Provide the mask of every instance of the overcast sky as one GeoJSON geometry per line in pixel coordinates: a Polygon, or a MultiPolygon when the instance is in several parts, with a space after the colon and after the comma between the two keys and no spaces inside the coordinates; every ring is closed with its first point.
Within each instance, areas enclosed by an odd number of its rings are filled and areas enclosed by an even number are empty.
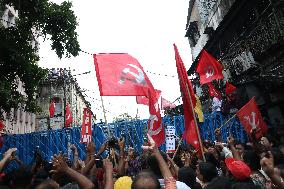
{"type": "MultiPolygon", "coordinates": [[[[79,24],[77,31],[79,35],[78,39],[82,50],[92,53],[128,53],[138,59],[154,86],[162,91],[162,96],[168,100],[173,101],[180,96],[179,86],[175,64],[174,52],[172,43],[176,43],[186,67],[189,68],[191,61],[191,56],[189,44],[186,38],[184,37],[188,5],[189,0],[73,0],[73,9],[78,19],[79,24]]],[[[93,112],[97,115],[98,120],[103,118],[101,104],[92,56],[81,52],[78,57],[66,59],[58,59],[55,53],[51,50],[49,41],[40,41],[40,55],[41,59],[39,65],[46,68],[51,68],[64,67],[74,69],[73,75],[91,70],[91,74],[84,75],[76,77],[81,88],[89,90],[85,93],[95,99],[86,98],[91,102],[93,112]]],[[[135,97],[103,97],[105,106],[107,111],[106,115],[109,123],[115,117],[125,112],[135,117],[138,107],[138,115],[142,118],[149,118],[148,107],[136,104],[135,97]]],[[[52,0],[57,3],[63,2],[60,0],[52,0]]]]}

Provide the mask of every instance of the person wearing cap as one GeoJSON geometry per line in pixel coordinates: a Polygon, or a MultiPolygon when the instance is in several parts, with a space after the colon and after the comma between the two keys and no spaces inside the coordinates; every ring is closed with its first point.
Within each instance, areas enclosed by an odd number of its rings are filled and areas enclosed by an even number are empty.
{"type": "Polygon", "coordinates": [[[238,181],[242,181],[250,179],[251,171],[251,170],[243,161],[237,160],[234,158],[226,158],[225,161],[226,166],[230,174],[232,175],[234,179],[238,181]]]}
{"type": "Polygon", "coordinates": [[[114,189],[131,189],[132,181],[131,177],[126,176],[122,176],[124,177],[120,177],[119,180],[118,178],[114,184],[114,189]]]}

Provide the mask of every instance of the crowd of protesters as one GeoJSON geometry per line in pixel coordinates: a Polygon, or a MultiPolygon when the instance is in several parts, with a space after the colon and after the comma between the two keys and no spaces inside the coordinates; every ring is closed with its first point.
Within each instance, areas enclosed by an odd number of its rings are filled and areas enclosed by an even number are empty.
{"type": "Polygon", "coordinates": [[[264,136],[259,139],[255,139],[255,131],[252,131],[250,142],[245,144],[239,143],[230,137],[225,141],[221,141],[220,132],[217,128],[216,135],[219,140],[215,142],[203,141],[204,154],[201,154],[193,148],[189,146],[179,147],[175,154],[167,154],[159,150],[151,136],[148,135],[148,141],[142,146],[143,154],[138,154],[136,150],[130,147],[126,147],[123,137],[114,142],[107,141],[97,150],[93,141],[86,146],[86,158],[82,160],[78,158],[78,151],[75,145],[71,145],[72,153],[72,160],[68,159],[64,154],[58,154],[53,156],[51,162],[45,161],[39,153],[36,154],[35,159],[30,165],[24,165],[17,157],[17,150],[21,150],[14,148],[8,149],[0,162],[0,188],[27,189],[59,189],[57,188],[72,189],[142,189],[212,189],[263,189],[284,188],[284,145],[275,137],[268,135],[264,136]],[[19,168],[8,172],[4,171],[8,164],[13,161],[17,161],[19,168]],[[108,149],[108,154],[104,159],[100,156],[108,149]]]}

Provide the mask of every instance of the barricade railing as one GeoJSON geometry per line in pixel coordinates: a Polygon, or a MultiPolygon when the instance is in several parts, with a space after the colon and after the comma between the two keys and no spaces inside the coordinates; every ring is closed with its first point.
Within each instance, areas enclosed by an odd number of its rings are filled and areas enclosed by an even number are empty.
{"type": "MultiPolygon", "coordinates": [[[[50,161],[52,156],[60,152],[67,154],[72,159],[72,154],[69,148],[70,144],[74,144],[77,146],[79,154],[79,158],[84,159],[85,155],[85,145],[80,143],[81,131],[81,127],[76,127],[72,128],[68,128],[57,130],[51,130],[26,134],[10,135],[4,136],[4,144],[0,151],[1,155],[8,149],[14,147],[18,148],[17,156],[26,164],[30,164],[34,159],[34,153],[38,147],[44,159],[50,161]]],[[[126,142],[126,146],[132,146],[137,152],[141,152],[141,147],[144,142],[145,135],[147,131],[147,120],[134,120],[132,121],[123,121],[109,124],[109,126],[113,136],[117,138],[124,137],[126,142]]],[[[218,112],[204,115],[204,122],[199,124],[201,138],[213,141],[216,141],[214,132],[216,128],[218,128],[228,120],[232,115],[225,116],[218,112]]],[[[237,118],[234,118],[229,124],[221,129],[222,138],[225,142],[227,138],[231,133],[237,141],[244,142],[248,139],[243,128],[237,118]]],[[[176,135],[180,137],[183,133],[184,129],[184,116],[175,116],[173,117],[163,117],[163,124],[166,125],[175,126],[176,130],[176,135]]],[[[95,142],[97,151],[102,143],[107,140],[107,136],[105,134],[105,126],[102,124],[93,125],[92,137],[95,142]]],[[[165,149],[165,145],[162,145],[161,149],[165,149]]]]}

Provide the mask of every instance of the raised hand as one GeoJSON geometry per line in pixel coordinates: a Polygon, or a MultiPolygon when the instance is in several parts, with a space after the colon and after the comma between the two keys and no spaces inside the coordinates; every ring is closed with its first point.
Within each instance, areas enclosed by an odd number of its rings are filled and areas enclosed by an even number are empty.
{"type": "Polygon", "coordinates": [[[120,149],[124,149],[125,147],[125,140],[126,139],[122,138],[118,140],[118,144],[120,148],[120,149]]]}
{"type": "Polygon", "coordinates": [[[142,146],[142,149],[146,151],[151,151],[149,152],[156,153],[158,150],[158,148],[155,142],[152,137],[148,134],[147,133],[148,140],[148,144],[149,142],[150,146],[142,146]]]}
{"type": "Polygon", "coordinates": [[[54,155],[52,159],[53,168],[55,169],[51,170],[51,173],[63,173],[68,169],[68,165],[67,164],[64,160],[64,158],[62,154],[58,154],[60,155],[54,155]]]}
{"type": "Polygon", "coordinates": [[[87,152],[92,154],[95,153],[96,149],[95,143],[92,141],[87,144],[87,149],[86,147],[87,152]]]}
{"type": "Polygon", "coordinates": [[[4,154],[3,159],[5,159],[12,160],[16,151],[17,151],[17,148],[11,148],[7,150],[4,154]]]}
{"type": "Polygon", "coordinates": [[[260,164],[262,168],[265,172],[268,175],[272,175],[274,172],[274,160],[273,156],[271,152],[266,152],[268,153],[264,154],[260,162],[260,164]]]}

